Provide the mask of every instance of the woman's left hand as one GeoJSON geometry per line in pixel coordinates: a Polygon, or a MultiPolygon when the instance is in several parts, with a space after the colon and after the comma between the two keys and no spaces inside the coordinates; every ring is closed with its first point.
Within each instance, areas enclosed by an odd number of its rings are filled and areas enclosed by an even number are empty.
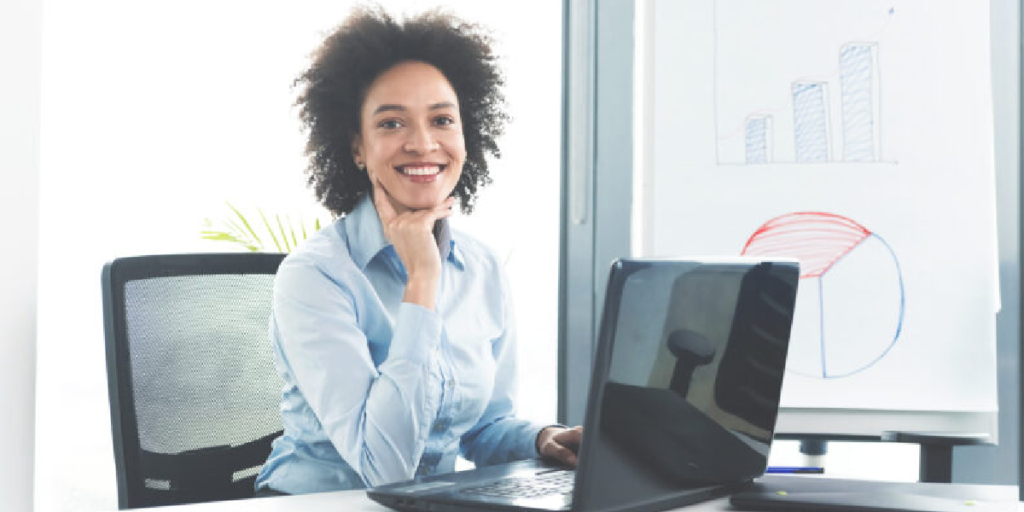
{"type": "Polygon", "coordinates": [[[543,457],[556,460],[562,463],[575,468],[577,461],[577,453],[582,438],[583,426],[577,426],[570,429],[559,427],[547,427],[540,432],[537,437],[537,443],[538,451],[543,457]]]}

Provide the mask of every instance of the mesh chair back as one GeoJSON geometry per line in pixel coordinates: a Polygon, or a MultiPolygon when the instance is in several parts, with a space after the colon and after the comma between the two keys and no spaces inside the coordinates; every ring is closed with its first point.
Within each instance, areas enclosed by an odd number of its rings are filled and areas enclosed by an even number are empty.
{"type": "Polygon", "coordinates": [[[281,382],[274,369],[267,331],[273,279],[284,254],[233,253],[229,254],[191,254],[121,258],[108,263],[103,270],[103,291],[109,391],[120,509],[252,497],[254,477],[269,454],[271,441],[281,433],[279,409],[281,382]]]}

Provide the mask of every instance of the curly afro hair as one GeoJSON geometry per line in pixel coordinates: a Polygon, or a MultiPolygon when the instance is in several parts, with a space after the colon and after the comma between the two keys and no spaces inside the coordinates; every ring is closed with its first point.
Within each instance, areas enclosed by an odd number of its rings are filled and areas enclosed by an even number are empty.
{"type": "Polygon", "coordinates": [[[368,88],[378,76],[402,61],[420,61],[434,66],[447,78],[458,98],[467,155],[461,176],[452,193],[460,199],[462,212],[471,213],[478,188],[491,182],[485,153],[500,157],[497,141],[510,117],[504,112],[505,100],[501,89],[505,82],[491,47],[492,38],[482,27],[461,20],[441,10],[429,11],[399,23],[378,7],[358,7],[324,42],[313,54],[313,64],[294,83],[304,87],[295,104],[300,107],[300,119],[307,133],[308,181],[320,203],[336,216],[348,214],[372,187],[365,173],[359,171],[353,159],[351,142],[360,132],[360,113],[368,88]]]}

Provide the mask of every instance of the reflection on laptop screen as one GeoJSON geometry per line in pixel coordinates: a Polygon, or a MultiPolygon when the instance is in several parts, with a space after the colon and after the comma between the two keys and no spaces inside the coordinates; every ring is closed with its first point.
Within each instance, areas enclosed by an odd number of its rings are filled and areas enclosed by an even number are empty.
{"type": "Polygon", "coordinates": [[[683,488],[743,482],[759,475],[765,470],[778,409],[798,279],[798,265],[789,262],[653,263],[625,263],[610,280],[601,333],[614,339],[604,340],[594,376],[599,388],[591,390],[586,436],[579,476],[574,508],[588,510],[614,509],[622,505],[656,501],[683,488]]]}

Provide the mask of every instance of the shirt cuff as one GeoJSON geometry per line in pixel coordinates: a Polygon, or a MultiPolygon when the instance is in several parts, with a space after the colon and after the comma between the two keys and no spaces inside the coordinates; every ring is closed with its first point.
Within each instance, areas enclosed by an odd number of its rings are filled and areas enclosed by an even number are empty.
{"type": "Polygon", "coordinates": [[[419,363],[425,363],[429,362],[431,354],[438,345],[442,328],[442,321],[439,313],[416,304],[404,302],[400,304],[389,351],[388,359],[399,358],[419,363]]]}

